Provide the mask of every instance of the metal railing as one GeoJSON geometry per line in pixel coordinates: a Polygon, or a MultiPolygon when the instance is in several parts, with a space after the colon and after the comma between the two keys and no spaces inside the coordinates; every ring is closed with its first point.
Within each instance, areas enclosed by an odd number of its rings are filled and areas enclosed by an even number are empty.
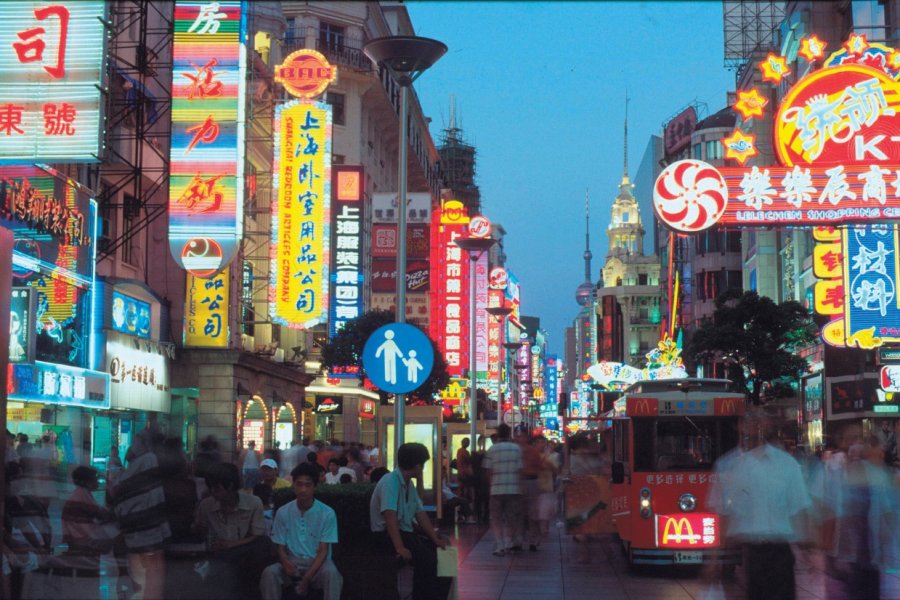
{"type": "Polygon", "coordinates": [[[285,38],[283,53],[286,56],[300,49],[308,48],[314,45],[314,49],[323,54],[331,63],[362,71],[370,71],[374,69],[371,62],[362,51],[362,42],[358,47],[354,44],[329,42],[319,39],[315,39],[313,44],[306,43],[309,38],[301,37],[285,38]]]}

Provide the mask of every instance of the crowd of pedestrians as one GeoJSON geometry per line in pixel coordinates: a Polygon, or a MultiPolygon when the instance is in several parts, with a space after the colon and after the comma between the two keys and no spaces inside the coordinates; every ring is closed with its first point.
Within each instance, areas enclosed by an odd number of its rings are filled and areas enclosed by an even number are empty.
{"type": "Polygon", "coordinates": [[[2,557],[2,597],[14,599],[75,598],[106,598],[155,599],[167,597],[241,598],[281,598],[285,587],[298,598],[312,588],[322,589],[326,600],[340,599],[342,578],[331,560],[331,545],[338,542],[335,511],[313,498],[315,486],[374,480],[382,471],[377,450],[361,445],[298,440],[289,449],[258,451],[251,440],[235,457],[235,462],[225,462],[216,439],[209,437],[199,443],[194,460],[189,463],[179,438],[167,438],[152,425],[135,436],[122,461],[113,445],[105,473],[89,466],[67,467],[54,456],[55,443],[48,435],[35,442],[7,432],[5,473],[6,487],[2,557]],[[275,511],[275,492],[292,488],[295,500],[275,511]]]}

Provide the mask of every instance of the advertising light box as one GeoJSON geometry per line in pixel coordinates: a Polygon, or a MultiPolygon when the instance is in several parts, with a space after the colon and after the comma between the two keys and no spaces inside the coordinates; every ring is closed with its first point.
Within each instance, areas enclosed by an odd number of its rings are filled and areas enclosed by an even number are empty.
{"type": "Polygon", "coordinates": [[[331,243],[331,161],[332,115],[330,104],[293,101],[276,108],[275,116],[274,198],[272,204],[272,235],[270,249],[270,282],[269,305],[270,316],[275,323],[297,329],[311,328],[327,319],[329,312],[329,278],[331,243]]]}
{"type": "Polygon", "coordinates": [[[33,1],[3,2],[3,18],[0,22],[0,120],[0,163],[49,162],[98,162],[100,158],[105,84],[104,80],[107,32],[106,1],[86,0],[49,2],[33,1]]]}
{"type": "Polygon", "coordinates": [[[175,31],[173,48],[172,117],[172,138],[170,154],[169,229],[170,252],[181,267],[199,277],[210,277],[228,265],[236,253],[243,235],[243,224],[246,69],[246,18],[241,1],[222,0],[213,3],[178,1],[175,6],[175,31]]]}
{"type": "Polygon", "coordinates": [[[142,301],[120,292],[113,292],[112,309],[112,328],[116,331],[148,339],[150,335],[150,328],[151,308],[149,303],[142,301]]]}

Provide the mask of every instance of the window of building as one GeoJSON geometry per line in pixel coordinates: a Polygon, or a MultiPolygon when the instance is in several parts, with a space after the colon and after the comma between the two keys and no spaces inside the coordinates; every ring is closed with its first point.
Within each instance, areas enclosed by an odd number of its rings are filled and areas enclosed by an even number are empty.
{"type": "Polygon", "coordinates": [[[885,14],[885,4],[884,0],[854,0],[851,3],[852,9],[853,29],[854,33],[867,35],[868,41],[886,41],[885,14]]]}
{"type": "Polygon", "coordinates": [[[298,32],[296,26],[296,17],[291,17],[286,19],[287,27],[285,34],[285,41],[286,45],[290,46],[296,43],[295,41],[298,36],[298,32]]]}
{"type": "Polygon", "coordinates": [[[629,221],[629,214],[627,211],[622,213],[622,220],[625,224],[626,223],[629,221]]]}
{"type": "Polygon", "coordinates": [[[345,163],[345,156],[340,154],[332,154],[332,163],[335,164],[341,165],[345,163]]]}
{"type": "Polygon", "coordinates": [[[326,94],[325,101],[332,106],[332,120],[334,125],[345,125],[345,93],[327,92],[326,94]]]}
{"type": "Polygon", "coordinates": [[[140,215],[140,204],[137,198],[127,194],[124,196],[123,209],[123,234],[128,237],[122,247],[122,259],[124,263],[134,266],[138,266],[138,251],[139,245],[138,240],[137,225],[140,215]]]}
{"type": "Polygon", "coordinates": [[[706,141],[706,159],[709,160],[721,159],[724,156],[722,144],[719,140],[715,140],[711,141],[706,141]]]}
{"type": "Polygon", "coordinates": [[[638,275],[638,285],[648,285],[648,275],[644,273],[642,273],[638,275]]]}
{"type": "Polygon", "coordinates": [[[320,49],[336,51],[343,51],[345,28],[341,26],[335,25],[324,21],[320,22],[319,37],[320,49]]]}
{"type": "Polygon", "coordinates": [[[694,145],[694,150],[693,154],[695,159],[702,159],[701,150],[701,145],[702,144],[698,143],[694,145]]]}

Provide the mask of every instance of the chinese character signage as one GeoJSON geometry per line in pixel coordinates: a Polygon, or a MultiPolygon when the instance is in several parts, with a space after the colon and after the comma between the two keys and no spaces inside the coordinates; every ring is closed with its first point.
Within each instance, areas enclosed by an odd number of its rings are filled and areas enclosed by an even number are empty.
{"type": "Polygon", "coordinates": [[[848,344],[864,348],[873,348],[882,344],[900,342],[900,300],[897,288],[900,277],[898,270],[898,228],[896,224],[879,224],[860,227],[848,227],[843,230],[843,247],[845,251],[844,301],[845,305],[845,337],[848,344]]]}
{"type": "Polygon", "coordinates": [[[49,404],[78,406],[99,409],[110,409],[110,377],[108,373],[37,361],[32,364],[20,364],[10,365],[11,375],[8,384],[9,388],[8,399],[12,401],[40,402],[49,404]]]}
{"type": "Polygon", "coordinates": [[[172,138],[170,156],[169,231],[170,252],[181,267],[199,277],[210,277],[228,265],[236,253],[243,234],[244,161],[246,69],[246,16],[241,2],[221,0],[217,2],[176,2],[173,55],[172,116],[172,138]]]}
{"type": "Polygon", "coordinates": [[[116,331],[148,339],[150,335],[150,304],[119,292],[113,292],[112,309],[112,328],[116,331]]]}
{"type": "Polygon", "coordinates": [[[208,279],[200,278],[188,273],[186,295],[184,345],[195,347],[227,348],[229,344],[229,274],[227,270],[208,279]]]}
{"type": "Polygon", "coordinates": [[[481,254],[475,265],[476,329],[475,333],[476,347],[476,370],[481,379],[487,376],[489,347],[488,332],[490,316],[486,311],[488,304],[488,284],[489,258],[487,252],[481,254]]]}
{"type": "Polygon", "coordinates": [[[0,162],[99,162],[105,84],[104,80],[107,31],[106,2],[97,0],[41,1],[3,2],[3,18],[0,22],[0,94],[0,162]]]}
{"type": "Polygon", "coordinates": [[[332,113],[329,104],[293,101],[275,109],[275,132],[274,197],[272,203],[272,226],[269,310],[273,322],[293,328],[311,328],[328,318],[331,220],[331,152],[332,113]]]}
{"type": "Polygon", "coordinates": [[[464,204],[455,200],[444,201],[442,207],[434,212],[434,222],[432,226],[431,263],[434,294],[432,299],[430,329],[431,337],[436,340],[443,354],[451,376],[462,376],[463,370],[468,368],[469,356],[468,331],[469,310],[468,299],[468,277],[469,261],[460,247],[453,242],[458,238],[467,236],[468,218],[464,204]]]}
{"type": "Polygon", "coordinates": [[[558,413],[558,368],[559,360],[556,355],[548,355],[545,368],[545,386],[546,390],[545,397],[545,401],[540,408],[540,415],[546,418],[555,417],[558,413]]]}
{"type": "Polygon", "coordinates": [[[106,349],[106,364],[110,379],[112,397],[111,408],[137,409],[160,412],[168,412],[170,408],[170,387],[167,357],[155,351],[135,348],[133,340],[127,336],[113,333],[109,336],[106,349]]]}
{"type": "Polygon", "coordinates": [[[11,229],[14,235],[13,260],[13,286],[30,287],[35,293],[35,306],[30,327],[35,339],[35,359],[44,361],[83,367],[89,366],[87,360],[90,338],[87,334],[87,319],[91,314],[88,305],[90,297],[88,293],[94,281],[93,243],[96,235],[96,205],[84,189],[50,167],[10,167],[0,167],[0,226],[11,229]]]}
{"type": "Polygon", "coordinates": [[[333,220],[334,242],[332,274],[333,291],[331,301],[330,333],[332,337],[350,320],[357,318],[363,311],[362,243],[364,204],[364,193],[363,189],[364,173],[362,167],[334,166],[333,171],[333,183],[334,201],[333,220]]]}

